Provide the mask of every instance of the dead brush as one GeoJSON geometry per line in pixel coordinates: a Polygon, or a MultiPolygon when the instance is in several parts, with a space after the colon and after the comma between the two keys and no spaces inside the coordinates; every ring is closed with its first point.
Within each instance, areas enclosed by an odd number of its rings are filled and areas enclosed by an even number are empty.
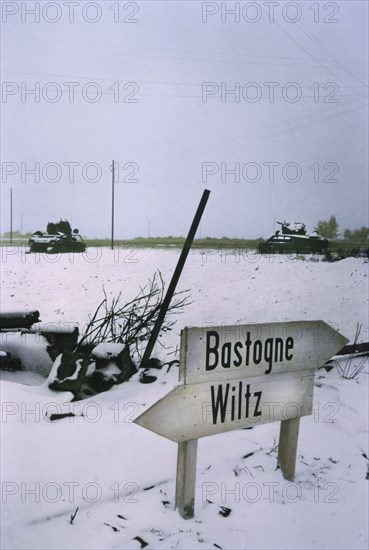
{"type": "MultiPolygon", "coordinates": [[[[88,323],[75,351],[81,351],[86,348],[91,349],[101,342],[121,343],[128,347],[131,353],[141,358],[144,350],[144,343],[149,339],[164,298],[165,290],[165,284],[161,273],[159,269],[144,287],[140,287],[140,291],[134,299],[122,304],[122,292],[109,301],[103,286],[104,298],[98,306],[88,323]]],[[[173,300],[169,306],[165,320],[161,328],[160,335],[170,331],[175,323],[172,315],[181,314],[184,308],[192,303],[190,299],[189,289],[174,293],[173,300]]]]}
{"type": "MultiPolygon", "coordinates": [[[[339,375],[341,379],[353,380],[357,380],[360,374],[363,370],[366,364],[368,358],[367,354],[363,355],[355,353],[350,353],[347,359],[334,359],[328,362],[329,363],[337,368],[339,375]]],[[[358,342],[362,326],[361,324],[357,323],[355,336],[354,339],[354,344],[355,346],[358,342]]]]}

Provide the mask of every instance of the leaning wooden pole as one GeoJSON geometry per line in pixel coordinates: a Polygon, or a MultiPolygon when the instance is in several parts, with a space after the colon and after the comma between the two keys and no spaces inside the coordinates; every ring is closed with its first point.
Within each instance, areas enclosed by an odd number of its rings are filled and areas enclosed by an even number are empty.
{"type": "Polygon", "coordinates": [[[209,197],[210,191],[205,189],[202,196],[187,237],[170,283],[161,307],[148,343],[143,356],[140,367],[142,368],[146,366],[150,358],[153,349],[161,329],[162,324],[175,291],[194,238],[209,197]]]}
{"type": "Polygon", "coordinates": [[[10,244],[14,243],[13,242],[13,190],[11,187],[10,192],[10,244]]]}
{"type": "Polygon", "coordinates": [[[115,189],[114,190],[115,182],[115,162],[113,159],[112,164],[112,199],[111,210],[112,208],[111,215],[111,250],[115,249],[114,248],[114,215],[115,203],[114,205],[115,199],[115,195],[114,197],[115,189]]]}

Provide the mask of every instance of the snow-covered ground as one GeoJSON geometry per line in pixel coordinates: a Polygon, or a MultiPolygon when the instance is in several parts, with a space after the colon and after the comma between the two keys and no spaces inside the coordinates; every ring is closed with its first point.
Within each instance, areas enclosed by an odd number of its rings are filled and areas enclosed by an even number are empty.
{"type": "MultiPolygon", "coordinates": [[[[130,381],[84,401],[70,404],[70,395],[50,391],[39,374],[2,372],[2,463],[2,549],[58,549],[121,548],[222,548],[226,549],[267,548],[367,548],[368,544],[368,364],[357,380],[342,380],[337,371],[316,371],[313,414],[301,420],[295,483],[287,482],[275,465],[279,428],[278,422],[200,439],[198,449],[195,519],[183,520],[174,508],[177,445],[135,424],[131,421],[176,385],[178,376],[177,366],[161,373],[155,384],[141,384],[135,375],[130,381]],[[53,412],[73,412],[77,415],[53,422],[48,419],[53,412]]],[[[179,332],[185,326],[193,326],[323,319],[352,341],[359,322],[362,326],[360,340],[368,341],[368,262],[352,258],[333,263],[288,257],[263,257],[244,251],[208,250],[191,251],[178,288],[190,288],[193,302],[178,318],[175,329],[162,340],[172,353],[179,344],[179,332]]],[[[2,248],[2,310],[39,309],[43,323],[80,324],[81,329],[102,298],[102,284],[111,297],[120,291],[131,300],[158,268],[168,282],[178,259],[179,250],[126,250],[90,249],[84,254],[56,256],[25,255],[23,249],[2,248]]],[[[163,361],[174,358],[159,346],[155,352],[163,361]]]]}

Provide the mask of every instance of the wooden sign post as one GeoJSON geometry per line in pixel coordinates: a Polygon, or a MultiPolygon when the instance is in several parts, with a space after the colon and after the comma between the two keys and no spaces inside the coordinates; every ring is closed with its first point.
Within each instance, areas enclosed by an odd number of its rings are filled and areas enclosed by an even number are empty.
{"type": "Polygon", "coordinates": [[[193,518],[195,498],[197,446],[198,438],[270,422],[281,421],[278,457],[278,462],[285,479],[294,480],[300,416],[312,414],[314,371],[321,366],[347,343],[346,338],[322,321],[302,321],[298,322],[192,328],[185,328],[181,333],[181,344],[179,385],[137,418],[136,423],[178,443],[176,494],[176,503],[182,518],[193,518]]]}

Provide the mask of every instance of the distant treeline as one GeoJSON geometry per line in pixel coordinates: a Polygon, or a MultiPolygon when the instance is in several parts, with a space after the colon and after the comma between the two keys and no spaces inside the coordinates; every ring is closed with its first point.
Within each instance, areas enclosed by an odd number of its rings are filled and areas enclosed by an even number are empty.
{"type": "MultiPolygon", "coordinates": [[[[217,248],[232,249],[236,248],[253,249],[257,249],[260,242],[265,241],[261,237],[256,239],[234,238],[225,237],[219,238],[207,237],[193,240],[192,248],[217,248]]],[[[138,237],[131,239],[118,239],[114,240],[114,245],[134,248],[167,247],[182,247],[185,241],[185,237],[181,236],[167,236],[163,237],[138,237]]],[[[329,248],[333,251],[340,249],[363,248],[369,247],[369,240],[364,238],[363,232],[358,239],[358,234],[354,231],[350,234],[345,231],[345,239],[333,239],[329,244],[329,248]]],[[[91,239],[83,237],[87,246],[93,246],[110,247],[112,241],[108,238],[103,239],[99,238],[91,239]]],[[[19,241],[24,240],[24,244],[28,244],[28,240],[31,235],[30,233],[21,233],[18,231],[13,231],[13,240],[19,241]]],[[[1,236],[1,244],[5,245],[10,243],[10,232],[4,232],[1,236]]]]}

